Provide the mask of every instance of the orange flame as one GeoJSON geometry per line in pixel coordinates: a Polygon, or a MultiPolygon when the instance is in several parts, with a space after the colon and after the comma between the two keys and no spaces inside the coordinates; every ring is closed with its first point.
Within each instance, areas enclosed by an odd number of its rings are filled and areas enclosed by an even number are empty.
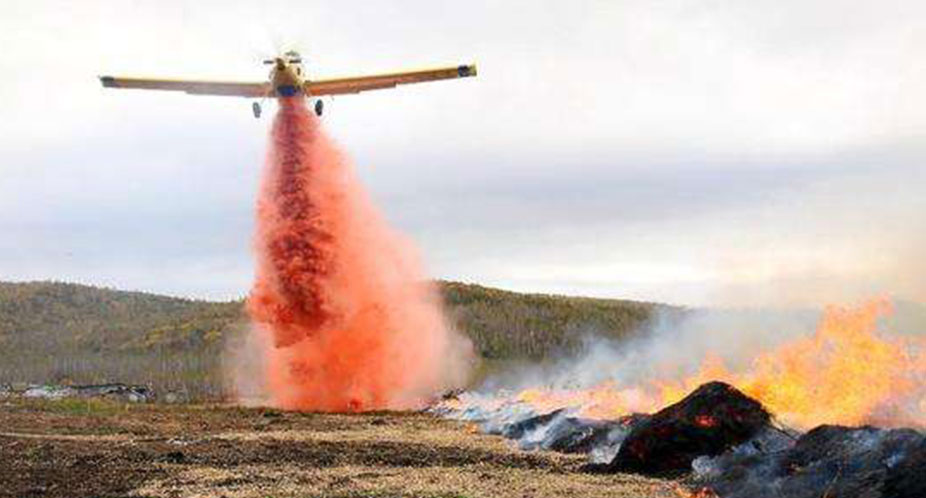
{"type": "Polygon", "coordinates": [[[570,391],[527,390],[519,394],[517,400],[531,405],[541,412],[567,406],[578,407],[581,416],[613,419],[636,411],[652,412],[677,401],[704,382],[718,380],[727,382],[760,401],[783,422],[799,428],[807,428],[824,423],[852,425],[871,423],[887,426],[911,425],[918,426],[926,425],[926,391],[921,380],[926,378],[926,340],[919,337],[887,336],[877,333],[877,319],[891,312],[892,307],[886,299],[877,299],[855,307],[827,307],[815,335],[786,343],[775,349],[759,354],[745,372],[732,372],[718,356],[707,356],[695,374],[683,379],[658,379],[640,386],[622,386],[616,381],[605,382],[589,389],[570,391]]]}
{"type": "Polygon", "coordinates": [[[699,415],[695,417],[694,423],[699,426],[704,428],[708,428],[715,427],[719,424],[715,417],[708,415],[699,415]]]}
{"type": "Polygon", "coordinates": [[[677,484],[671,486],[672,491],[680,498],[717,498],[717,494],[708,488],[703,488],[691,490],[677,484]]]}

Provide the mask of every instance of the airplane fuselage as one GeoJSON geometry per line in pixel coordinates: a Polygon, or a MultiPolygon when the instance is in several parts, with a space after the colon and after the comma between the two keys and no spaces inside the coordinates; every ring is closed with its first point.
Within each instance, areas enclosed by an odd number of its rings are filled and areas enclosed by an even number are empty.
{"type": "Polygon", "coordinates": [[[292,97],[304,94],[304,80],[301,64],[295,63],[289,63],[279,58],[274,61],[274,65],[270,73],[269,79],[277,97],[292,97]]]}

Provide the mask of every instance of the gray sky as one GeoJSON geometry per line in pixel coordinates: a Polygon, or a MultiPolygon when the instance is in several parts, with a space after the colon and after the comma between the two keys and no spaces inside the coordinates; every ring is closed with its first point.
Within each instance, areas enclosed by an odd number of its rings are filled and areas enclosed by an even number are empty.
{"type": "Polygon", "coordinates": [[[247,100],[152,92],[104,91],[95,78],[99,73],[254,80],[266,77],[258,59],[288,47],[302,50],[312,75],[325,76],[476,61],[480,77],[337,98],[326,104],[325,127],[355,160],[359,174],[390,220],[417,241],[433,276],[521,290],[635,298],[693,304],[821,303],[883,292],[922,300],[926,166],[926,3],[912,1],[798,0],[578,1],[328,1],[256,2],[162,1],[60,2],[6,1],[0,27],[0,280],[57,279],[207,298],[240,297],[247,292],[252,274],[252,207],[270,119],[253,120],[247,100]]]}

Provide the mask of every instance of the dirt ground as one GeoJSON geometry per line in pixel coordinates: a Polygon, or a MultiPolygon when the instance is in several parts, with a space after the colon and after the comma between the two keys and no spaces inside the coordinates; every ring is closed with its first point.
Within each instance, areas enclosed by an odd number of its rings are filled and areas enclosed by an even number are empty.
{"type": "Polygon", "coordinates": [[[503,438],[479,434],[472,424],[450,421],[421,413],[385,413],[350,415],[296,413],[222,406],[128,405],[110,402],[77,400],[47,401],[0,400],[0,496],[189,497],[438,497],[675,497],[674,483],[628,475],[591,475],[580,472],[584,457],[518,450],[503,438]]]}

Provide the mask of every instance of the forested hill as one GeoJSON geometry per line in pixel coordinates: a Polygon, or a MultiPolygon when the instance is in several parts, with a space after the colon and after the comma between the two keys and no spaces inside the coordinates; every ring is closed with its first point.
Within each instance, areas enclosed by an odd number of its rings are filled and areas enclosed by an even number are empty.
{"type": "MultiPolygon", "coordinates": [[[[56,282],[0,283],[0,349],[8,354],[14,351],[51,355],[69,352],[141,352],[153,349],[163,350],[208,348],[221,343],[235,329],[246,325],[242,301],[210,302],[56,282]]],[[[471,337],[480,353],[489,358],[541,357],[553,350],[568,350],[576,346],[582,335],[592,332],[619,338],[631,333],[649,318],[658,305],[628,301],[514,293],[476,285],[441,281],[440,286],[449,316],[456,326],[471,337]]]]}
{"type": "Polygon", "coordinates": [[[518,293],[471,284],[440,282],[441,290],[447,312],[456,327],[471,337],[481,355],[490,358],[542,358],[551,352],[570,351],[578,347],[583,337],[592,334],[616,338],[624,338],[638,331],[659,309],[679,311],[669,306],[635,301],[518,293]]]}
{"type": "Polygon", "coordinates": [[[219,340],[241,319],[241,302],[213,302],[189,300],[139,292],[131,292],[56,282],[29,282],[25,283],[0,283],[0,344],[6,349],[10,347],[44,350],[51,354],[60,349],[71,349],[93,351],[141,349],[152,347],[193,346],[219,340]]]}

